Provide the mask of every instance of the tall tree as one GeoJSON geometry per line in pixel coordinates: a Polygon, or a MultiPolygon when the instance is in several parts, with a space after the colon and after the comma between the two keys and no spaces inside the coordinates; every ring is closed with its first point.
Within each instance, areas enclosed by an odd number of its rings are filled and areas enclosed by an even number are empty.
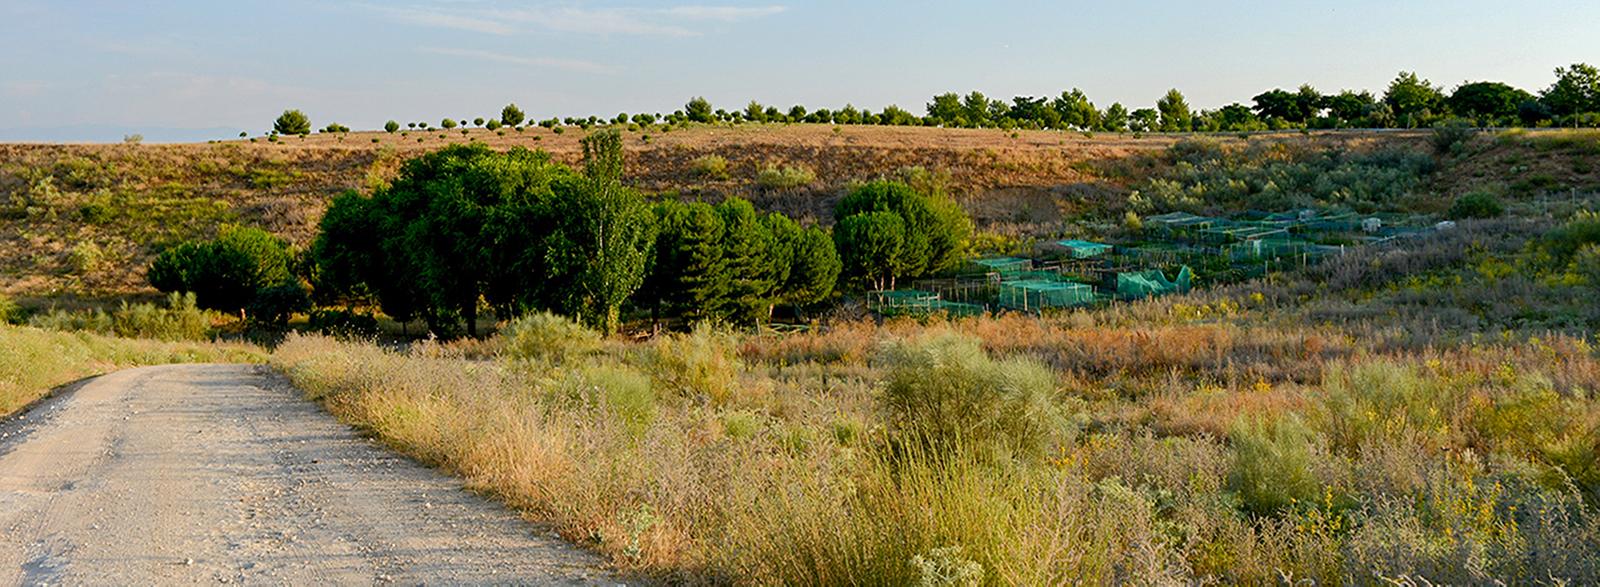
{"type": "Polygon", "coordinates": [[[1423,125],[1439,113],[1444,102],[1443,92],[1427,80],[1419,78],[1414,72],[1401,72],[1388,86],[1383,99],[1385,104],[1389,106],[1398,124],[1409,128],[1423,125]]]}
{"type": "Polygon", "coordinates": [[[1191,128],[1193,115],[1183,95],[1176,89],[1170,89],[1157,103],[1157,109],[1160,115],[1160,131],[1165,132],[1188,132],[1191,128]]]}
{"type": "Polygon", "coordinates": [[[695,97],[686,104],[684,112],[688,120],[695,122],[708,123],[714,121],[713,110],[711,103],[703,97],[695,97]]]}
{"type": "Polygon", "coordinates": [[[1556,80],[1542,95],[1542,101],[1552,114],[1559,116],[1566,116],[1587,112],[1600,112],[1600,69],[1584,63],[1576,63],[1567,67],[1560,67],[1555,70],[1556,80]]]}
{"type": "Polygon", "coordinates": [[[654,312],[665,311],[672,314],[681,314],[692,320],[697,321],[718,317],[720,309],[726,307],[728,277],[723,252],[724,227],[722,218],[712,206],[701,202],[687,203],[666,200],[656,206],[659,229],[649,273],[641,291],[654,312]]]}
{"type": "Polygon", "coordinates": [[[549,237],[546,255],[550,259],[552,300],[557,308],[608,334],[620,328],[621,304],[643,284],[645,267],[655,240],[655,218],[649,206],[638,193],[622,184],[623,162],[621,134],[613,129],[594,133],[583,140],[585,175],[580,178],[565,179],[554,184],[553,212],[558,221],[554,231],[549,237]]]}
{"type": "Polygon", "coordinates": [[[722,248],[728,277],[728,286],[724,314],[738,323],[754,323],[764,318],[768,313],[780,263],[786,261],[783,257],[771,254],[774,248],[771,235],[749,201],[739,198],[728,198],[716,207],[724,227],[722,248]]]}
{"type": "Polygon", "coordinates": [[[1129,113],[1125,107],[1118,102],[1111,105],[1101,114],[1101,129],[1112,132],[1122,132],[1128,130],[1129,113]]]}
{"type": "Polygon", "coordinates": [[[1521,105],[1534,98],[1530,93],[1499,82],[1475,82],[1462,85],[1455,89],[1446,101],[1450,111],[1457,115],[1485,121],[1490,125],[1516,116],[1521,105]]]}

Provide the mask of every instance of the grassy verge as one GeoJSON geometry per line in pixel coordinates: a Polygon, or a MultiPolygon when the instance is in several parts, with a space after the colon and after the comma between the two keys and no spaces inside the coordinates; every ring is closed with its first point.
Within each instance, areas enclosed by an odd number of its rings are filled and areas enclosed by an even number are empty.
{"type": "Polygon", "coordinates": [[[292,336],[273,354],[273,364],[341,419],[365,428],[398,450],[449,471],[627,568],[670,580],[766,584],[957,584],[1377,582],[1595,582],[1600,576],[1600,360],[1583,340],[1561,338],[1395,351],[1340,331],[1189,318],[1176,302],[1048,319],[1011,317],[944,323],[838,324],[826,331],[791,335],[734,335],[706,330],[639,343],[604,340],[550,318],[524,322],[495,344],[464,349],[424,345],[402,352],[325,338],[292,336]]]}
{"type": "Polygon", "coordinates": [[[7,415],[46,395],[51,389],[78,379],[130,367],[174,363],[201,362],[261,362],[266,358],[260,349],[243,345],[172,342],[118,338],[81,332],[63,332],[0,324],[0,416],[7,415]]]}

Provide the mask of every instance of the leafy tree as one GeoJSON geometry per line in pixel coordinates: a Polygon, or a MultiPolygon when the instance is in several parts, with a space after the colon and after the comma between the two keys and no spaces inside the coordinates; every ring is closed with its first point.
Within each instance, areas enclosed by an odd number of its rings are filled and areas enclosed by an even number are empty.
{"type": "Polygon", "coordinates": [[[444,129],[452,129],[457,128],[458,124],[456,120],[449,118],[445,118],[441,120],[440,126],[444,129]]]}
{"type": "Polygon", "coordinates": [[[505,126],[514,127],[521,125],[527,119],[525,114],[514,102],[505,106],[502,110],[500,120],[505,126]]]}
{"type": "Polygon", "coordinates": [[[1493,123],[1516,116],[1521,105],[1534,97],[1529,93],[1500,82],[1475,82],[1464,84],[1456,88],[1446,101],[1446,105],[1457,115],[1493,123]]]}
{"type": "Polygon", "coordinates": [[[1560,67],[1555,70],[1556,80],[1542,95],[1542,101],[1554,116],[1568,116],[1579,113],[1600,111],[1600,69],[1584,63],[1576,63],[1568,67],[1560,67]]]}
{"type": "Polygon", "coordinates": [[[1142,108],[1133,111],[1130,116],[1130,120],[1129,125],[1132,130],[1138,132],[1147,132],[1159,130],[1159,113],[1154,109],[1146,108],[1142,108]]]}
{"type": "Polygon", "coordinates": [[[482,117],[478,117],[473,119],[472,126],[483,126],[486,120],[482,117]]]}
{"type": "Polygon", "coordinates": [[[773,247],[772,236],[751,203],[741,198],[730,198],[715,207],[724,227],[722,249],[728,280],[727,296],[723,314],[740,323],[758,322],[769,314],[774,286],[787,275],[777,275],[777,270],[786,259],[771,254],[773,247]]]}
{"type": "Polygon", "coordinates": [[[713,121],[713,111],[711,103],[703,97],[695,97],[688,102],[685,107],[685,113],[689,121],[697,122],[708,123],[713,121]]]}
{"type": "Polygon", "coordinates": [[[485,128],[492,131],[500,129],[502,126],[502,122],[497,119],[488,119],[485,124],[485,128]]]}
{"type": "Polygon", "coordinates": [[[307,135],[311,133],[311,121],[302,111],[295,109],[291,109],[283,112],[275,121],[273,125],[274,132],[285,135],[307,135]]]}
{"type": "Polygon", "coordinates": [[[1419,78],[1414,72],[1401,72],[1389,85],[1382,100],[1389,106],[1398,123],[1408,129],[1421,125],[1439,113],[1444,103],[1444,97],[1442,91],[1427,80],[1419,78]]]}
{"type": "Polygon", "coordinates": [[[768,120],[765,109],[758,101],[751,100],[744,110],[744,115],[745,119],[754,122],[765,122],[768,120]]]}
{"type": "Polygon", "coordinates": [[[857,186],[836,205],[835,216],[841,222],[850,216],[875,212],[889,212],[900,218],[900,248],[894,265],[897,272],[890,277],[916,277],[940,272],[953,267],[962,259],[964,243],[971,231],[971,221],[953,201],[938,193],[921,194],[903,182],[880,180],[857,186]]]}
{"type": "Polygon", "coordinates": [[[223,229],[215,240],[203,242],[186,242],[164,252],[153,260],[147,272],[147,280],[162,293],[189,292],[195,294],[197,305],[204,308],[230,312],[242,312],[251,304],[259,289],[295,281],[291,268],[293,256],[287,242],[257,228],[229,226],[223,229]]]}
{"type": "Polygon", "coordinates": [[[608,334],[620,328],[620,310],[622,303],[642,285],[647,261],[656,237],[656,227],[651,209],[640,194],[620,183],[623,170],[622,136],[615,130],[604,130],[583,139],[585,172],[583,177],[556,182],[553,211],[557,223],[546,254],[551,260],[551,291],[556,292],[555,307],[608,334]]]}
{"type": "Polygon", "coordinates": [[[1112,132],[1122,132],[1128,130],[1129,122],[1129,113],[1125,107],[1119,103],[1114,103],[1101,114],[1101,129],[1112,132]]]}
{"type": "Polygon", "coordinates": [[[905,255],[906,230],[904,221],[896,214],[886,211],[877,211],[851,215],[839,221],[835,228],[834,239],[842,267],[842,275],[876,290],[893,289],[896,277],[906,272],[905,255]]]}
{"type": "Polygon", "coordinates": [[[946,93],[934,97],[932,101],[925,106],[929,117],[946,126],[962,126],[965,120],[964,111],[960,96],[954,93],[946,93]]]}
{"type": "Polygon", "coordinates": [[[293,314],[309,312],[312,308],[312,301],[306,287],[297,281],[286,281],[281,283],[261,288],[254,295],[246,311],[252,320],[259,324],[280,329],[286,327],[289,319],[293,314]]]}
{"type": "Polygon", "coordinates": [[[393,133],[399,131],[399,123],[393,120],[388,120],[384,126],[384,130],[389,133],[393,133]]]}
{"type": "Polygon", "coordinates": [[[900,126],[911,126],[919,123],[917,117],[911,113],[895,105],[890,105],[885,107],[880,118],[882,124],[900,126]]]}
{"type": "Polygon", "coordinates": [[[1491,192],[1483,190],[1479,190],[1470,192],[1459,197],[1453,202],[1448,212],[1450,218],[1460,219],[1473,218],[1477,219],[1498,217],[1503,214],[1504,208],[1499,198],[1491,192]]]}
{"type": "Polygon", "coordinates": [[[1325,101],[1330,117],[1345,125],[1352,125],[1360,121],[1364,121],[1372,114],[1376,104],[1376,100],[1370,92],[1356,92],[1349,90],[1344,90],[1338,94],[1327,97],[1325,101]]]}
{"type": "Polygon", "coordinates": [[[838,253],[832,240],[827,233],[818,228],[803,228],[781,214],[768,214],[764,219],[778,255],[780,272],[773,302],[799,306],[815,303],[827,298],[836,285],[841,269],[838,253]]]}
{"type": "Polygon", "coordinates": [[[1159,129],[1163,132],[1185,132],[1191,130],[1193,115],[1183,95],[1177,89],[1170,89],[1157,103],[1157,109],[1160,114],[1159,129]]]}
{"type": "Polygon", "coordinates": [[[649,274],[641,290],[643,296],[651,305],[652,311],[658,313],[662,310],[698,321],[717,317],[725,302],[729,285],[722,245],[724,229],[722,217],[711,205],[702,202],[688,203],[666,201],[657,205],[655,211],[659,228],[649,274]]]}
{"type": "Polygon", "coordinates": [[[1266,127],[1250,108],[1238,103],[1234,103],[1219,109],[1213,117],[1218,130],[1229,131],[1240,131],[1261,130],[1266,127]]]}
{"type": "MultiPolygon", "coordinates": [[[[1081,90],[1075,88],[1070,91],[1064,92],[1051,103],[1052,108],[1059,118],[1059,124],[1086,130],[1090,130],[1103,127],[1100,114],[1096,109],[1094,105],[1081,90]]],[[[1053,127],[1058,125],[1047,125],[1053,127]]]]}
{"type": "Polygon", "coordinates": [[[802,105],[793,105],[788,112],[788,116],[791,121],[799,122],[807,118],[807,109],[802,105]]]}
{"type": "MultiPolygon", "coordinates": [[[[994,105],[985,95],[978,91],[972,91],[962,101],[962,116],[970,126],[979,127],[989,126],[997,116],[992,116],[994,105]]],[[[1004,103],[998,103],[1000,108],[1004,108],[1004,103]]]]}

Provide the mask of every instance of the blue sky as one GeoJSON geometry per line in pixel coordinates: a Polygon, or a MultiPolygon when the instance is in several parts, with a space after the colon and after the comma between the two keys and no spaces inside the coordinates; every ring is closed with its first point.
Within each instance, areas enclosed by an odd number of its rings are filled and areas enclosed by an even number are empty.
{"type": "Polygon", "coordinates": [[[1446,87],[1477,80],[1503,81],[1535,91],[1549,85],[1555,66],[1600,59],[1600,2],[1517,3],[1477,1],[1210,2],[1130,1],[867,2],[786,0],[741,3],[622,1],[413,0],[396,2],[201,0],[186,1],[0,0],[0,140],[119,140],[125,132],[143,132],[152,140],[192,140],[265,130],[283,108],[301,108],[319,125],[335,121],[357,128],[375,128],[387,120],[431,120],[489,115],[511,101],[538,117],[674,110],[693,95],[704,95],[720,107],[740,107],[751,99],[778,105],[882,107],[894,103],[918,113],[933,93],[978,89],[991,96],[1052,95],[1071,87],[1083,88],[1097,104],[1149,105],[1169,87],[1179,87],[1198,108],[1243,101],[1265,89],[1311,83],[1322,90],[1381,89],[1399,70],[1412,70],[1446,87]]]}

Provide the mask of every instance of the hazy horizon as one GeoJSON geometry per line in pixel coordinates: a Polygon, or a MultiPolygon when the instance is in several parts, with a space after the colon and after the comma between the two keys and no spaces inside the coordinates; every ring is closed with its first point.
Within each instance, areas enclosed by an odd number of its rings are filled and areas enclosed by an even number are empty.
{"type": "Polygon", "coordinates": [[[390,118],[404,122],[493,115],[513,101],[535,118],[672,111],[699,94],[721,107],[736,110],[752,99],[771,105],[838,108],[848,103],[875,110],[891,103],[918,113],[933,94],[977,90],[1004,100],[1017,95],[1049,96],[1080,87],[1101,107],[1117,102],[1143,108],[1175,86],[1199,109],[1244,102],[1263,90],[1309,83],[1322,90],[1363,89],[1379,92],[1401,70],[1413,71],[1447,89],[1468,81],[1502,81],[1537,93],[1553,80],[1552,69],[1600,56],[1600,39],[1589,31],[1600,18],[1600,5],[1570,1],[1506,9],[1502,2],[1424,2],[1401,5],[1362,0],[1331,7],[1308,1],[1270,4],[1147,2],[1107,9],[1086,3],[990,2],[983,5],[782,1],[707,5],[672,2],[503,2],[483,0],[423,0],[402,4],[348,2],[212,3],[182,0],[135,7],[100,0],[63,5],[35,0],[0,0],[0,70],[0,141],[117,141],[135,132],[152,141],[191,141],[263,132],[282,109],[301,108],[317,127],[335,121],[357,129],[374,129],[390,118]]]}

